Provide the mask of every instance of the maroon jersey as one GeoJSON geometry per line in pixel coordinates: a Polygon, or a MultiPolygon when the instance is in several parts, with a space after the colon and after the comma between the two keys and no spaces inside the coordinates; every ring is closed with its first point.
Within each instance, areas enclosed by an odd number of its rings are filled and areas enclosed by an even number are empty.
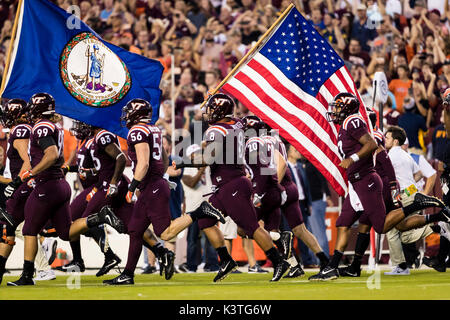
{"type": "MultiPolygon", "coordinates": [[[[348,158],[353,154],[358,152],[362,147],[361,143],[359,143],[359,140],[364,134],[369,133],[366,123],[361,116],[357,114],[353,114],[346,118],[340,128],[338,135],[338,150],[344,158],[348,158]]],[[[358,161],[352,164],[347,170],[347,176],[351,182],[357,180],[361,177],[371,172],[374,172],[374,162],[372,156],[367,156],[369,157],[362,158],[358,161]]]]}
{"type": "Polygon", "coordinates": [[[149,168],[146,175],[142,180],[139,188],[144,189],[148,182],[157,178],[162,178],[165,171],[165,167],[163,158],[162,141],[162,133],[160,129],[154,125],[142,124],[137,124],[132,127],[129,132],[127,137],[128,151],[128,155],[132,163],[132,169],[134,174],[136,168],[137,158],[135,146],[140,143],[148,143],[150,151],[149,156],[149,168]]]}
{"type": "MultiPolygon", "coordinates": [[[[389,187],[388,183],[396,180],[395,171],[393,167],[390,159],[386,150],[384,150],[377,153],[376,158],[375,170],[379,174],[383,181],[383,185],[387,183],[387,187],[389,187]]],[[[381,130],[378,129],[374,131],[374,136],[376,141],[378,145],[384,147],[385,145],[385,138],[381,130]]]]}
{"type": "Polygon", "coordinates": [[[20,124],[15,126],[10,133],[7,146],[7,150],[6,154],[7,156],[5,168],[5,177],[13,179],[19,174],[23,164],[23,161],[18,152],[14,147],[14,141],[17,139],[29,139],[31,134],[32,128],[29,124],[20,124]],[[8,171],[10,174],[8,177],[8,171]]]}
{"type": "MultiPolygon", "coordinates": [[[[274,153],[276,149],[279,151],[286,162],[288,161],[286,146],[284,144],[279,138],[271,136],[264,136],[263,138],[268,146],[269,150],[272,149],[272,153],[274,157],[274,153]]],[[[290,183],[294,183],[290,170],[286,167],[286,171],[282,180],[280,183],[284,187],[290,184],[290,183]]]]}
{"type": "Polygon", "coordinates": [[[63,154],[64,134],[63,128],[59,124],[55,124],[47,119],[42,119],[33,126],[30,138],[29,150],[29,154],[31,161],[31,166],[34,167],[42,160],[46,146],[44,142],[49,138],[52,138],[58,150],[58,159],[48,168],[36,176],[39,179],[43,179],[47,180],[52,179],[65,178],[61,167],[64,162],[63,154]]]}
{"type": "Polygon", "coordinates": [[[106,130],[101,130],[93,137],[93,141],[89,146],[89,152],[91,156],[93,162],[93,166],[98,173],[98,183],[105,186],[109,184],[114,174],[116,160],[106,153],[105,149],[109,144],[114,143],[119,144],[118,140],[116,135],[106,130]]]}
{"type": "Polygon", "coordinates": [[[238,177],[245,176],[244,162],[245,164],[244,156],[245,140],[244,136],[243,125],[241,121],[237,119],[233,119],[225,123],[217,123],[209,127],[205,133],[205,141],[209,143],[215,142],[220,150],[222,156],[221,159],[216,159],[215,163],[211,164],[210,163],[212,184],[218,186],[222,185],[238,177]]]}
{"type": "MultiPolygon", "coordinates": [[[[83,169],[88,169],[95,168],[91,153],[90,152],[90,147],[94,141],[94,137],[83,141],[79,141],[77,151],[77,164],[79,172],[83,169]]],[[[85,189],[94,184],[98,181],[98,176],[92,176],[90,175],[85,179],[80,178],[81,186],[85,189]]]]}
{"type": "Polygon", "coordinates": [[[278,183],[275,166],[273,160],[273,149],[269,148],[268,147],[263,139],[259,137],[253,137],[246,142],[245,160],[249,170],[253,184],[253,190],[256,194],[261,195],[265,193],[269,188],[277,187],[278,183]],[[252,153],[255,153],[255,157],[250,157],[252,153]],[[270,172],[274,172],[271,175],[270,172]]]}

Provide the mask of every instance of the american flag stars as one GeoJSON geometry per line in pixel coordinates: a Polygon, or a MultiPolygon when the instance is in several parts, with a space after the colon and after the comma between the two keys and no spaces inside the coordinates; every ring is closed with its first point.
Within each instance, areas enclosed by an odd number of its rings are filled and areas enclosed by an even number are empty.
{"type": "Polygon", "coordinates": [[[271,38],[259,52],[270,60],[281,70],[297,85],[309,94],[315,96],[318,90],[329,77],[330,75],[343,66],[343,62],[337,55],[331,47],[304,17],[296,14],[287,16],[285,20],[271,38]]]}

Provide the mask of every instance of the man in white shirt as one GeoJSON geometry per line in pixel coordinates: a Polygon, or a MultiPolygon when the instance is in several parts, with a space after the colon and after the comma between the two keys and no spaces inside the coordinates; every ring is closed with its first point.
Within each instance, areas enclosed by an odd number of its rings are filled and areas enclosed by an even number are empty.
{"type": "MultiPolygon", "coordinates": [[[[386,149],[390,151],[388,154],[394,168],[397,180],[399,182],[401,193],[401,200],[404,207],[413,202],[415,192],[422,189],[424,184],[423,177],[431,179],[430,183],[432,182],[432,178],[436,173],[432,167],[430,168],[423,165],[425,174],[421,171],[419,166],[410,154],[401,147],[406,140],[406,133],[402,128],[394,126],[388,129],[386,133],[386,149]]],[[[391,272],[386,272],[385,275],[410,275],[403,252],[402,243],[412,243],[418,240],[426,237],[437,230],[433,230],[430,224],[423,227],[411,230],[401,233],[395,228],[391,230],[386,234],[389,246],[391,263],[394,267],[391,272]]],[[[428,185],[426,189],[429,192],[433,188],[428,185]]]]}

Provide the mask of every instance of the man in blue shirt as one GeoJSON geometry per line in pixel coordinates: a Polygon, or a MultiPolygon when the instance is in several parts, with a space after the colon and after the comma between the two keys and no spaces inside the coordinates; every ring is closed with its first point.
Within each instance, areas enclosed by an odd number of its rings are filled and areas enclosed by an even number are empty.
{"type": "Polygon", "coordinates": [[[360,43],[363,51],[370,52],[370,45],[367,43],[372,40],[377,36],[376,27],[374,24],[373,26],[369,20],[368,22],[367,15],[366,7],[363,3],[357,6],[357,17],[353,23],[351,35],[351,39],[357,39],[360,43]]]}
{"type": "Polygon", "coordinates": [[[399,117],[398,125],[404,129],[407,135],[407,138],[409,142],[409,148],[408,150],[415,153],[424,155],[423,149],[419,142],[419,130],[423,130],[424,132],[428,130],[425,118],[421,115],[415,112],[416,108],[415,102],[413,98],[409,96],[406,96],[404,102],[404,109],[405,113],[399,117]]]}

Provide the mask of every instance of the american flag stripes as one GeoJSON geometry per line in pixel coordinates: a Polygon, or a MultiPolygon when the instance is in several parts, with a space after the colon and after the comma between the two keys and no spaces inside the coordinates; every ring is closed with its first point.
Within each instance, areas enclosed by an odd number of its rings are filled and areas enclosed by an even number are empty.
{"type": "MultiPolygon", "coordinates": [[[[281,135],[297,148],[324,176],[341,196],[347,192],[347,182],[344,170],[338,166],[342,160],[337,147],[337,128],[326,120],[329,102],[340,92],[349,92],[355,94],[361,101],[355,85],[343,61],[332,48],[294,6],[261,48],[244,64],[236,72],[222,87],[223,91],[232,95],[273,128],[278,129],[281,135]]],[[[361,113],[370,128],[368,118],[362,101],[361,113]]]]}

